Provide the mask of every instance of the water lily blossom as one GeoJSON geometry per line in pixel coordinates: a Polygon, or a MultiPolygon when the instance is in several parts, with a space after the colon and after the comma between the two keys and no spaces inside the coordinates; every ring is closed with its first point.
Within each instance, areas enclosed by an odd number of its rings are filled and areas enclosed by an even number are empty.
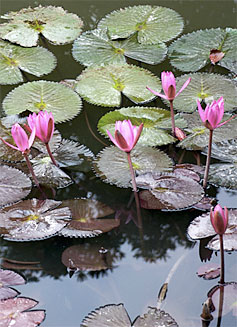
{"type": "Polygon", "coordinates": [[[43,143],[47,144],[51,139],[53,135],[54,131],[54,118],[51,112],[49,113],[46,111],[40,111],[38,114],[34,113],[29,115],[27,119],[29,127],[30,127],[31,131],[35,125],[36,129],[36,135],[43,143]]]}
{"type": "Polygon", "coordinates": [[[142,125],[141,123],[139,127],[132,125],[132,124],[130,120],[126,120],[122,121],[116,121],[115,128],[115,136],[114,138],[108,130],[107,129],[107,133],[113,143],[120,149],[125,152],[129,153],[133,149],[137,142],[141,134],[143,127],[143,123],[142,125]]]}
{"type": "Polygon", "coordinates": [[[214,211],[212,208],[210,212],[210,217],[212,225],[214,229],[217,234],[222,235],[224,234],[228,225],[228,210],[225,206],[224,209],[224,210],[219,204],[215,206],[214,211]]]}

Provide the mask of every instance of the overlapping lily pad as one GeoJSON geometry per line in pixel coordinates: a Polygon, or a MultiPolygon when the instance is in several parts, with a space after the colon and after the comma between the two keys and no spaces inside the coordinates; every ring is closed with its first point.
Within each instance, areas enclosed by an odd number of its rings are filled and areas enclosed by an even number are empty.
{"type": "Polygon", "coordinates": [[[237,45],[237,29],[228,28],[224,29],[216,28],[218,29],[210,29],[195,31],[189,34],[184,35],[177,40],[172,43],[169,48],[168,55],[170,59],[172,65],[182,71],[188,72],[192,72],[197,71],[205,66],[210,63],[209,57],[211,50],[215,49],[221,51],[225,56],[220,60],[218,64],[236,73],[237,73],[237,63],[236,59],[237,45]]]}
{"type": "MultiPolygon", "coordinates": [[[[237,88],[235,84],[231,80],[224,76],[218,74],[198,73],[191,74],[183,75],[176,79],[177,85],[177,90],[179,90],[187,79],[191,76],[191,81],[188,86],[184,89],[180,95],[174,99],[174,107],[177,111],[182,112],[186,112],[190,113],[196,110],[197,106],[197,100],[206,102],[204,104],[210,104],[213,100],[217,100],[223,96],[224,100],[224,108],[225,112],[232,111],[237,107],[236,102],[237,92],[237,88]]],[[[165,100],[166,104],[168,102],[165,100]]]]}
{"type": "Polygon", "coordinates": [[[74,41],[72,52],[74,59],[78,61],[85,66],[100,65],[104,66],[110,64],[126,64],[126,57],[141,61],[146,63],[155,65],[159,63],[163,60],[165,56],[167,51],[167,47],[164,43],[160,43],[152,45],[140,44],[137,40],[136,35],[122,41],[112,41],[108,36],[106,30],[95,30],[91,31],[88,31],[82,34],[78,39],[74,41]]]}
{"type": "MultiPolygon", "coordinates": [[[[211,155],[212,157],[220,160],[226,162],[233,163],[237,162],[237,139],[230,139],[230,140],[218,142],[212,144],[212,151],[211,155]]],[[[207,153],[207,148],[203,151],[206,155],[207,153]]]]}
{"type": "Polygon", "coordinates": [[[80,112],[82,105],[80,97],[74,92],[69,88],[59,83],[40,80],[40,81],[29,82],[15,88],[4,98],[3,103],[3,108],[6,114],[10,115],[13,114],[17,114],[21,113],[26,110],[37,113],[42,110],[46,110],[53,113],[54,119],[56,123],[66,121],[71,119],[75,117],[80,112]]]}
{"type": "MultiPolygon", "coordinates": [[[[127,154],[116,147],[112,146],[103,149],[97,156],[94,161],[94,169],[98,177],[100,177],[103,181],[107,183],[114,184],[119,187],[132,187],[131,180],[131,176],[127,159],[127,154]]],[[[159,150],[150,147],[142,146],[137,145],[131,152],[131,158],[134,169],[137,175],[143,174],[147,172],[154,171],[169,171],[172,166],[172,162],[170,158],[163,152],[159,150]]]]}
{"type": "Polygon", "coordinates": [[[147,189],[150,191],[140,192],[139,195],[142,207],[148,209],[171,210],[178,210],[183,209],[189,207],[193,205],[201,200],[204,194],[203,189],[200,184],[193,179],[188,177],[177,174],[146,173],[137,177],[136,180],[137,186],[141,188],[147,189]]]}
{"type": "Polygon", "coordinates": [[[1,173],[0,178],[0,206],[15,202],[25,197],[30,193],[31,189],[31,182],[29,178],[21,171],[17,169],[7,166],[0,166],[1,173]]]}
{"type": "MultiPolygon", "coordinates": [[[[152,146],[168,144],[176,141],[176,139],[169,135],[167,129],[171,129],[171,118],[170,111],[158,108],[150,107],[131,107],[127,108],[124,108],[117,110],[112,111],[102,116],[98,123],[98,129],[104,136],[108,136],[106,130],[109,130],[114,136],[115,128],[115,121],[129,119],[133,125],[140,125],[142,122],[144,125],[143,130],[138,142],[138,144],[143,145],[147,145],[152,146]]],[[[175,116],[176,126],[184,128],[186,125],[186,121],[177,115],[175,116]]]]}
{"type": "MultiPolygon", "coordinates": [[[[190,114],[185,114],[181,115],[187,122],[188,128],[185,129],[185,131],[190,134],[177,145],[180,147],[193,150],[199,150],[203,148],[208,146],[210,132],[203,124],[199,115],[197,112],[190,114]]],[[[237,117],[220,127],[215,129],[213,133],[213,143],[221,142],[221,141],[233,139],[235,137],[237,137],[237,117]]],[[[223,122],[227,120],[232,116],[229,115],[223,115],[223,122]]]]}
{"type": "Polygon", "coordinates": [[[121,102],[121,95],[123,94],[135,103],[145,103],[152,100],[155,96],[150,91],[146,89],[147,84],[148,86],[156,90],[161,90],[161,81],[149,71],[133,65],[129,65],[110,65],[103,67],[90,67],[86,69],[77,77],[74,89],[87,101],[93,104],[111,107],[119,107],[121,102]]]}
{"type": "Polygon", "coordinates": [[[29,73],[38,77],[49,73],[55,68],[56,64],[56,59],[54,55],[46,49],[41,47],[27,48],[23,48],[19,46],[11,45],[8,42],[0,41],[0,85],[12,84],[16,84],[24,81],[22,75],[21,70],[25,72],[29,73]]]}
{"type": "Polygon", "coordinates": [[[209,170],[208,181],[212,184],[217,186],[221,186],[230,189],[237,190],[237,163],[232,163],[234,164],[213,164],[211,165],[209,170]]]}
{"type": "Polygon", "coordinates": [[[25,284],[25,280],[22,276],[15,272],[10,270],[6,270],[0,269],[0,301],[1,301],[5,299],[12,298],[18,295],[19,294],[16,290],[9,287],[9,286],[14,285],[20,285],[25,284]]]}
{"type": "Polygon", "coordinates": [[[123,304],[110,304],[96,309],[90,313],[88,315],[82,322],[81,327],[95,327],[93,326],[102,327],[149,327],[154,326],[160,327],[158,326],[169,327],[178,327],[178,326],[174,319],[167,313],[163,311],[159,310],[155,308],[149,308],[148,312],[142,316],[138,316],[132,323],[130,318],[123,304]]]}
{"type": "Polygon", "coordinates": [[[28,241],[44,239],[51,237],[59,232],[66,224],[64,219],[68,219],[71,217],[71,213],[68,207],[61,208],[57,208],[61,203],[60,201],[31,199],[20,202],[14,205],[3,208],[0,212],[0,228],[4,229],[3,237],[8,240],[15,241],[28,241]]]}
{"type": "Polygon", "coordinates": [[[8,22],[0,25],[0,34],[1,38],[25,47],[31,47],[37,45],[39,34],[41,34],[52,43],[57,45],[62,44],[69,43],[76,39],[80,35],[83,24],[82,20],[75,14],[69,13],[61,7],[49,6],[45,7],[40,6],[33,8],[24,8],[17,12],[10,12],[0,17],[10,22],[8,22]]]}
{"type": "Polygon", "coordinates": [[[171,40],[181,33],[183,29],[183,20],[179,14],[173,10],[165,7],[145,5],[136,6],[128,7],[114,11],[109,14],[99,22],[98,27],[100,29],[107,29],[109,35],[112,39],[127,38],[137,32],[138,42],[145,44],[154,44],[171,40]]]}

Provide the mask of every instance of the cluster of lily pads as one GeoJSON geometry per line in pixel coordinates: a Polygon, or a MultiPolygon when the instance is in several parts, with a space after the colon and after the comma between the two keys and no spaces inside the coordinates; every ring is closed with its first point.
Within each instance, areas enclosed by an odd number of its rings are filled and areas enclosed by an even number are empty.
{"type": "MultiPolygon", "coordinates": [[[[183,35],[171,43],[183,31],[183,18],[173,10],[158,6],[144,5],[129,7],[110,13],[98,23],[96,29],[82,33],[83,22],[77,15],[66,12],[63,8],[51,6],[22,9],[18,12],[12,12],[1,16],[7,22],[0,24],[0,85],[23,83],[7,94],[2,103],[4,116],[0,122],[0,181],[0,232],[4,239],[14,241],[27,241],[44,239],[56,235],[74,237],[94,237],[119,226],[119,219],[100,219],[105,216],[113,214],[114,210],[96,200],[76,199],[60,201],[48,199],[43,190],[41,199],[34,198],[21,201],[32,191],[32,183],[22,151],[16,151],[11,132],[12,126],[19,123],[24,128],[30,113],[50,112],[56,124],[71,120],[82,111],[83,100],[96,106],[116,109],[108,112],[98,120],[98,131],[105,137],[110,137],[116,146],[107,146],[95,156],[87,147],[69,139],[64,139],[55,129],[47,143],[51,151],[52,157],[48,153],[44,143],[37,137],[29,148],[27,154],[35,176],[34,183],[47,188],[64,188],[73,183],[69,169],[80,171],[93,170],[100,179],[117,187],[139,189],[139,204],[143,209],[164,210],[184,210],[192,207],[203,210],[211,210],[211,204],[200,182],[204,172],[203,166],[187,164],[176,164],[166,152],[157,148],[174,143],[178,151],[194,150],[206,154],[209,143],[209,132],[197,111],[197,104],[205,108],[223,96],[224,106],[224,121],[234,118],[226,124],[219,124],[212,135],[212,157],[221,161],[210,166],[208,183],[236,190],[237,180],[236,166],[237,148],[237,118],[232,116],[236,109],[236,58],[237,30],[232,28],[202,30],[183,35]],[[56,57],[44,47],[37,46],[39,36],[55,45],[59,45],[73,42],[72,53],[74,59],[86,67],[75,80],[69,79],[58,82],[41,80],[25,83],[27,73],[40,77],[51,72],[56,66],[56,57]],[[176,87],[183,92],[173,98],[162,96],[161,89],[164,83],[150,71],[140,66],[140,62],[152,65],[159,65],[167,57],[174,68],[186,73],[176,78],[176,87]],[[127,148],[126,138],[118,127],[118,122],[129,121],[130,126],[143,126],[139,130],[139,136],[134,138],[132,146],[127,148]],[[173,117],[169,110],[147,105],[148,101],[155,103],[156,94],[161,95],[164,105],[172,102],[172,109],[178,113],[173,117]],[[124,96],[135,105],[128,107],[122,107],[122,100],[124,96]],[[215,73],[216,67],[223,70],[228,76],[215,73]],[[175,125],[182,137],[174,129],[175,125]]],[[[122,305],[102,307],[83,320],[82,326],[90,326],[103,322],[103,315],[113,317],[118,310],[124,324],[131,326],[131,321],[122,305]]],[[[188,233],[193,240],[216,235],[210,221],[209,211],[191,223],[188,233]]],[[[229,251],[236,250],[236,210],[229,210],[229,221],[223,234],[224,249],[229,251]]],[[[143,318],[139,317],[132,326],[143,326],[159,321],[166,325],[178,326],[168,315],[157,309],[152,309],[143,318]]],[[[220,241],[214,237],[207,246],[214,250],[220,250],[220,241]]],[[[67,267],[73,269],[77,266],[70,258],[67,267]]]]}

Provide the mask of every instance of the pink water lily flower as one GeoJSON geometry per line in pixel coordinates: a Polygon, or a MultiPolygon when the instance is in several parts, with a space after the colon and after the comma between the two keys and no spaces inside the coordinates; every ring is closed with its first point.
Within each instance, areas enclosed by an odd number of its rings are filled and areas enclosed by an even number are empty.
{"type": "Polygon", "coordinates": [[[222,207],[219,204],[215,206],[214,210],[214,212],[212,208],[210,212],[210,217],[212,225],[214,229],[217,234],[222,235],[224,234],[227,228],[228,224],[228,210],[225,206],[223,211],[222,207]]]}
{"type": "Polygon", "coordinates": [[[22,152],[24,154],[28,153],[34,141],[35,137],[35,132],[36,132],[35,128],[32,129],[30,137],[28,139],[28,136],[24,129],[17,123],[13,125],[11,129],[12,136],[17,146],[15,146],[7,142],[2,138],[0,137],[1,139],[4,143],[12,148],[22,152]]]}
{"type": "Polygon", "coordinates": [[[114,138],[108,130],[107,129],[107,133],[111,140],[117,147],[123,151],[128,153],[133,149],[137,142],[141,134],[143,128],[143,124],[140,124],[140,127],[132,125],[131,121],[129,120],[125,120],[123,121],[116,121],[115,126],[115,136],[114,138]]]}
{"type": "Polygon", "coordinates": [[[46,111],[40,111],[37,116],[37,114],[36,113],[30,114],[28,118],[27,117],[28,124],[31,130],[32,130],[35,125],[36,131],[36,135],[43,143],[47,144],[51,139],[53,135],[54,131],[54,118],[51,112],[49,113],[46,111]]]}
{"type": "Polygon", "coordinates": [[[165,94],[162,94],[155,91],[148,87],[146,88],[154,94],[167,100],[172,101],[187,87],[191,80],[191,78],[188,78],[188,79],[183,85],[180,90],[176,93],[176,83],[175,78],[172,72],[167,72],[163,71],[161,74],[161,77],[162,87],[165,94]]]}

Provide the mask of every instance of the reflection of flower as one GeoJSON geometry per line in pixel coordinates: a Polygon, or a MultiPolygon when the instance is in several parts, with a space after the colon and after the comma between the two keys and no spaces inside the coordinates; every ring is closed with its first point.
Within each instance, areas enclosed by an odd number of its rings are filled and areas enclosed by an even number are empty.
{"type": "Polygon", "coordinates": [[[6,270],[0,269],[0,300],[16,297],[15,296],[19,293],[13,289],[8,287],[8,286],[13,285],[20,285],[25,283],[25,281],[23,277],[15,272],[10,270],[6,270]]]}
{"type": "Polygon", "coordinates": [[[214,210],[213,212],[213,208],[211,208],[210,215],[211,222],[214,229],[217,234],[222,235],[225,233],[228,223],[228,211],[226,207],[225,206],[223,211],[222,207],[219,204],[215,206],[214,210]]]}

